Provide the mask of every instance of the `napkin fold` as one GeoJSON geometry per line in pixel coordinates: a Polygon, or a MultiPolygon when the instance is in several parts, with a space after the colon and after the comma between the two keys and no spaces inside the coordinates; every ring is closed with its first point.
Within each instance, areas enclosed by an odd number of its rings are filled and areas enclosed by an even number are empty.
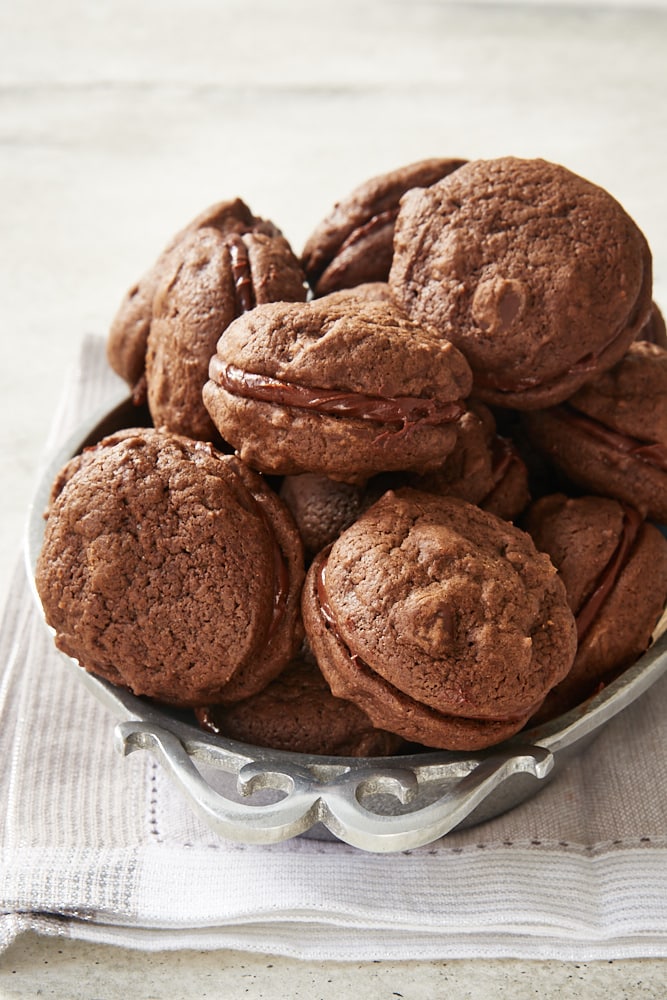
{"type": "MultiPolygon", "coordinates": [[[[158,763],[145,751],[122,757],[113,751],[114,718],[62,664],[41,617],[22,560],[17,567],[0,632],[0,949],[25,930],[149,950],[229,948],[320,960],[445,959],[480,957],[580,960],[667,956],[667,677],[607,725],[596,741],[532,799],[503,816],[414,850],[376,856],[338,842],[302,837],[268,847],[223,841],[191,813],[158,763]]],[[[121,383],[107,367],[102,338],[85,337],[79,363],[67,386],[46,453],[52,451],[100,402],[117,397],[121,383]]]]}

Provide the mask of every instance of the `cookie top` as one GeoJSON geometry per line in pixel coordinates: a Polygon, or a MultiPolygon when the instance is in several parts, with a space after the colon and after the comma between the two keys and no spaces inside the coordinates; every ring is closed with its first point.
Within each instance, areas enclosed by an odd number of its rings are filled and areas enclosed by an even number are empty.
{"type": "Polygon", "coordinates": [[[446,158],[430,158],[411,164],[372,178],[355,188],[348,196],[336,203],[330,213],[320,222],[306,242],[302,255],[302,262],[313,291],[317,296],[366,282],[386,281],[390,270],[393,251],[393,230],[401,196],[412,187],[428,186],[457,169],[465,160],[446,158]]]}
{"type": "Polygon", "coordinates": [[[403,741],[393,734],[375,728],[365,714],[354,703],[334,697],[312,657],[300,656],[291,662],[284,671],[259,694],[230,706],[210,706],[196,710],[197,718],[204,729],[248,744],[307,754],[346,756],[384,756],[394,754],[403,741]]]}
{"type": "Polygon", "coordinates": [[[183,707],[230,695],[243,697],[266,684],[290,660],[301,639],[298,599],[303,575],[303,557],[297,533],[286,509],[262,481],[235,457],[219,455],[211,446],[154,429],[139,429],[107,438],[69,465],[50,504],[35,580],[48,623],[56,630],[56,645],[91,672],[142,695],[183,707]]]}
{"type": "Polygon", "coordinates": [[[399,690],[352,653],[324,617],[320,603],[319,582],[322,570],[326,564],[326,553],[320,553],[313,562],[307,574],[302,600],[304,619],[309,636],[317,652],[318,662],[334,695],[357,704],[376,726],[399,735],[409,742],[433,748],[456,750],[477,750],[496,744],[518,732],[530,718],[530,712],[502,720],[480,719],[454,715],[433,708],[399,690]]]}
{"type": "MultiPolygon", "coordinates": [[[[202,388],[207,379],[209,362],[221,333],[237,317],[260,303],[279,300],[304,301],[306,293],[303,273],[287,242],[281,235],[255,231],[239,232],[233,229],[203,227],[184,236],[163,264],[160,278],[155,287],[146,355],[147,400],[154,424],[188,436],[205,440],[215,439],[216,430],[202,402],[202,388]]],[[[230,215],[228,222],[239,221],[230,215]]]]}
{"type": "Polygon", "coordinates": [[[394,235],[394,255],[389,281],[396,298],[412,318],[439,331],[465,354],[475,374],[475,394],[485,401],[519,409],[545,407],[566,398],[598,372],[614,365],[649,318],[652,283],[651,255],[644,236],[622,207],[606,191],[557,164],[508,157],[470,162],[427,189],[412,190],[403,197],[394,235]]]}
{"type": "MultiPolygon", "coordinates": [[[[279,229],[270,221],[257,217],[239,197],[213,204],[200,213],[171,239],[154,264],[125,295],[112,322],[107,339],[107,357],[112,368],[134,389],[141,382],[144,371],[147,343],[153,317],[152,310],[155,292],[169,266],[170,255],[186,237],[202,229],[213,229],[231,238],[249,233],[262,234],[270,238],[283,238],[279,229]]],[[[239,283],[243,295],[244,275],[239,274],[239,283]]]]}
{"type": "Polygon", "coordinates": [[[426,469],[439,463],[455,444],[454,424],[465,408],[463,402],[472,384],[469,365],[453,345],[430,335],[408,319],[388,301],[361,301],[343,291],[307,303],[278,303],[260,306],[231,323],[218,342],[204,390],[204,402],[218,431],[252,467],[260,471],[289,475],[310,471],[348,482],[360,482],[377,472],[400,468],[426,469]]]}
{"type": "Polygon", "coordinates": [[[467,718],[502,721],[532,710],[570,667],[575,647],[574,625],[563,587],[549,558],[538,552],[528,534],[458,498],[442,497],[407,489],[387,493],[336,540],[320,570],[319,599],[329,623],[353,656],[408,696],[438,711],[467,718]]]}

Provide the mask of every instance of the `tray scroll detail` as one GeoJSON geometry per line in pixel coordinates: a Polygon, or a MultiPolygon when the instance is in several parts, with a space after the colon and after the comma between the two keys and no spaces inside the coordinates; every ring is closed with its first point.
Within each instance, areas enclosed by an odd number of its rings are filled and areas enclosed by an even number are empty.
{"type": "Polygon", "coordinates": [[[141,749],[150,751],[167,771],[195,812],[221,836],[259,844],[273,843],[302,834],[319,822],[344,843],[381,853],[420,847],[442,836],[461,823],[489,793],[511,775],[525,772],[540,780],[548,775],[554,764],[553,755],[543,747],[529,746],[499,750],[479,761],[469,772],[450,781],[436,800],[408,812],[388,814],[370,810],[363,800],[376,793],[394,796],[404,806],[416,798],[421,780],[414,767],[365,763],[328,776],[315,776],[309,769],[292,761],[289,766],[270,755],[241,765],[237,775],[237,790],[246,797],[258,790],[271,789],[285,794],[278,802],[258,805],[234,801],[214,788],[203,778],[181,740],[172,732],[154,724],[132,721],[117,724],[115,734],[117,748],[125,754],[141,749]]]}

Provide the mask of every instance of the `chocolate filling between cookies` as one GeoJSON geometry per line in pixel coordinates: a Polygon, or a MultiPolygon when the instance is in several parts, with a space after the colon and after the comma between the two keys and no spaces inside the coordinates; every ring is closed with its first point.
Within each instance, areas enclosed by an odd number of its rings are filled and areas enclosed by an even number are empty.
{"type": "Polygon", "coordinates": [[[256,298],[247,248],[241,235],[232,234],[227,237],[225,241],[229,251],[234,289],[237,316],[254,308],[256,304],[256,298]]]}
{"type": "Polygon", "coordinates": [[[353,229],[341,245],[338,252],[340,254],[363,239],[381,229],[393,226],[398,215],[399,207],[395,207],[376,214],[372,216],[365,222],[353,229]]]}
{"type": "Polygon", "coordinates": [[[398,433],[420,425],[439,425],[452,423],[458,420],[466,410],[462,401],[441,402],[437,399],[407,396],[395,397],[377,397],[362,393],[306,386],[260,374],[246,371],[236,366],[223,363],[215,356],[211,362],[211,376],[216,383],[232,395],[259,401],[299,408],[335,417],[350,417],[385,424],[399,424],[398,433]]]}
{"type": "Polygon", "coordinates": [[[626,566],[643,522],[642,516],[633,508],[623,503],[623,522],[618,544],[612,556],[598,577],[591,593],[575,616],[578,640],[580,643],[591,627],[601,608],[613,589],[620,574],[626,566]]]}
{"type": "Polygon", "coordinates": [[[490,489],[486,494],[477,504],[482,505],[485,501],[489,499],[494,492],[501,484],[513,465],[518,465],[521,460],[509,441],[500,435],[496,435],[493,440],[491,445],[492,455],[492,465],[491,472],[493,483],[490,489]]]}
{"type": "Polygon", "coordinates": [[[560,405],[552,411],[562,421],[579,429],[611,448],[622,453],[638,459],[657,468],[662,472],[667,472],[667,446],[658,442],[647,442],[615,430],[592,417],[578,410],[570,403],[560,405]]]}
{"type": "Polygon", "coordinates": [[[398,205],[394,207],[370,216],[366,221],[353,228],[337,249],[326,258],[314,274],[315,282],[319,281],[324,274],[340,255],[366,238],[385,228],[393,228],[399,209],[398,205]]]}

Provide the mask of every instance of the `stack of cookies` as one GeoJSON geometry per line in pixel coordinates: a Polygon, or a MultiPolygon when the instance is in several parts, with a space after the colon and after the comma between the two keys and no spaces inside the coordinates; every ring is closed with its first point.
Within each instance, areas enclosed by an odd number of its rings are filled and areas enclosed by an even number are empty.
{"type": "Polygon", "coordinates": [[[371,179],[335,205],[297,256],[277,226],[235,199],[213,206],[180,231],[122,303],[108,337],[108,361],[151,415],[73,457],[54,482],[35,580],[58,646],[90,672],[163,704],[193,711],[203,728],[247,743],[316,754],[387,755],[418,746],[466,751],[487,747],[584,703],[646,650],[667,601],[667,541],[656,524],[667,522],[667,339],[661,314],[652,299],[652,255],[641,231],[611,194],[558,164],[507,157],[491,160],[431,159],[371,179]]]}

